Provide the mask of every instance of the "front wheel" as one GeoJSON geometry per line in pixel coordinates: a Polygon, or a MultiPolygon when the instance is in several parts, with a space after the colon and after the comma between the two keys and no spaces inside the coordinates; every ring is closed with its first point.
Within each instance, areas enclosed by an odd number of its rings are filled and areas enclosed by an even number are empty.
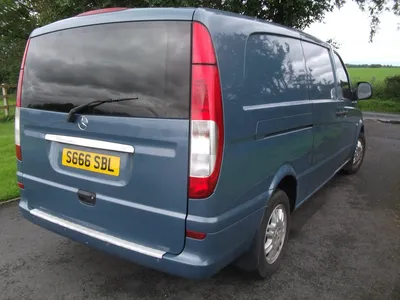
{"type": "Polygon", "coordinates": [[[357,172],[360,168],[362,164],[365,155],[366,149],[366,140],[363,132],[360,132],[357,142],[356,146],[352,159],[347,163],[343,169],[344,173],[349,174],[353,174],[357,172]]]}

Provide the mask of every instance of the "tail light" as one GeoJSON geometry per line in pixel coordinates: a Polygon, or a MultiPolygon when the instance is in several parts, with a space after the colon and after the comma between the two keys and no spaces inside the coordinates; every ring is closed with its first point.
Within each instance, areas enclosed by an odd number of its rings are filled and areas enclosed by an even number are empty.
{"type": "Polygon", "coordinates": [[[191,109],[190,164],[189,193],[189,198],[205,198],[211,195],[215,188],[220,172],[222,157],[224,139],[223,118],[221,88],[218,69],[216,62],[216,58],[210,34],[204,25],[195,22],[193,25],[192,58],[191,109]]]}
{"type": "Polygon", "coordinates": [[[16,158],[21,161],[22,161],[22,153],[20,143],[20,109],[18,106],[15,111],[15,136],[16,154],[16,158]]]}
{"type": "Polygon", "coordinates": [[[18,83],[17,88],[16,102],[15,119],[15,138],[16,152],[16,156],[18,160],[22,161],[22,154],[20,142],[20,108],[21,106],[22,88],[24,74],[24,70],[26,59],[27,53],[29,46],[30,40],[28,40],[25,49],[21,64],[18,83]]]}

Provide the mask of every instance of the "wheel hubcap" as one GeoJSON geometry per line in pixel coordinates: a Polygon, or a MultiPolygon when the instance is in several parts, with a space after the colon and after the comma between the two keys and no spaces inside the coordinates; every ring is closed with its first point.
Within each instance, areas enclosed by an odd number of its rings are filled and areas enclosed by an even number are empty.
{"type": "Polygon", "coordinates": [[[287,226],[287,219],[285,207],[280,203],[273,211],[269,219],[266,231],[265,238],[264,251],[266,258],[267,263],[271,264],[275,262],[281,252],[285,241],[287,226]]]}
{"type": "Polygon", "coordinates": [[[357,144],[354,155],[353,160],[353,165],[355,166],[359,164],[360,163],[363,156],[364,147],[362,141],[359,139],[357,142],[357,144]]]}

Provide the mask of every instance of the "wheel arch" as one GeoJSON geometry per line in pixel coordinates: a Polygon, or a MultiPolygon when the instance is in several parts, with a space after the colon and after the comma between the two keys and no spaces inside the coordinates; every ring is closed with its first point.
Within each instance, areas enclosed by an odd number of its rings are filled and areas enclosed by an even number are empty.
{"type": "Polygon", "coordinates": [[[269,200],[277,189],[283,190],[289,198],[290,206],[290,211],[293,212],[296,206],[297,197],[298,193],[298,188],[297,175],[293,167],[288,164],[284,164],[286,165],[281,166],[277,173],[275,175],[269,187],[269,200]]]}
{"type": "Polygon", "coordinates": [[[352,154],[355,149],[357,142],[358,138],[360,134],[361,133],[365,134],[365,129],[363,119],[360,119],[358,123],[357,129],[356,131],[356,135],[354,137],[352,152],[351,152],[352,154]]]}

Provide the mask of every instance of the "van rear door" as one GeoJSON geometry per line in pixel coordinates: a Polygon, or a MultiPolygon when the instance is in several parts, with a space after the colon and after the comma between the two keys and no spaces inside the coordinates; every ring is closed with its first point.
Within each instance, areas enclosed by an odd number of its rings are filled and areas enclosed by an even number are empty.
{"type": "Polygon", "coordinates": [[[20,115],[23,183],[25,188],[23,195],[31,209],[36,209],[98,231],[146,246],[172,253],[178,253],[183,249],[185,236],[185,220],[187,211],[189,139],[190,67],[191,21],[138,21],[85,26],[57,31],[31,38],[25,64],[20,115]],[[66,122],[68,112],[73,108],[92,101],[131,97],[138,99],[87,107],[78,114],[73,122],[66,122]]]}

